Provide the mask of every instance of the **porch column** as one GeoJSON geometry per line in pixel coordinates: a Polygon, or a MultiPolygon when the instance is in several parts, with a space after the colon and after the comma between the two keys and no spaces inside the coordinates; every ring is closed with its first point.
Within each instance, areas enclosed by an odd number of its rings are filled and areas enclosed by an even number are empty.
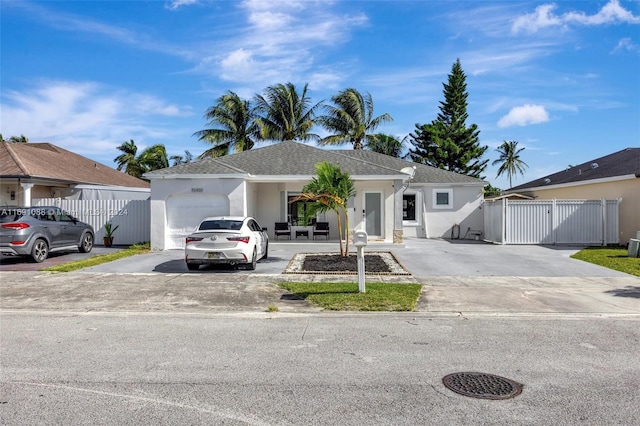
{"type": "Polygon", "coordinates": [[[23,201],[22,205],[25,207],[30,207],[31,205],[31,188],[35,185],[32,183],[20,183],[20,184],[23,189],[23,201]]]}
{"type": "Polygon", "coordinates": [[[394,181],[394,206],[393,229],[393,244],[401,244],[403,241],[403,181],[399,179],[394,181]]]}

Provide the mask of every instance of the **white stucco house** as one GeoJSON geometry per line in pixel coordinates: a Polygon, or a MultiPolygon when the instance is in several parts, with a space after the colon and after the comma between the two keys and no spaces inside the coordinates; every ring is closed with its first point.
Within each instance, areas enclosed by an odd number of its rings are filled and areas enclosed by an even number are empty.
{"type": "MultiPolygon", "coordinates": [[[[454,226],[458,225],[463,232],[468,229],[483,230],[482,191],[486,181],[365,150],[326,150],[295,142],[287,141],[218,158],[213,158],[154,171],[144,175],[151,181],[151,249],[162,250],[184,247],[185,236],[192,232],[204,217],[216,215],[241,215],[252,216],[269,231],[270,238],[274,240],[274,222],[290,222],[293,236],[296,229],[304,229],[303,216],[304,202],[290,203],[289,199],[301,193],[302,188],[316,175],[315,164],[325,161],[338,165],[353,178],[357,194],[349,202],[350,231],[363,229],[368,233],[370,242],[402,243],[403,238],[448,238],[454,226]]],[[[315,220],[330,222],[330,239],[338,240],[336,213],[328,212],[315,220]]]]}

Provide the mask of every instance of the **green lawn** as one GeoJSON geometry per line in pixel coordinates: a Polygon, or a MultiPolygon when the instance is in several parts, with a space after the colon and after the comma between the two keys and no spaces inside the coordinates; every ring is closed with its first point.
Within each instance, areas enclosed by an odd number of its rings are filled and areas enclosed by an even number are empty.
{"type": "Polygon", "coordinates": [[[313,305],[319,306],[327,310],[344,311],[414,311],[423,285],[414,284],[365,283],[366,293],[359,293],[357,283],[328,283],[286,282],[278,285],[303,298],[313,305]]]}
{"type": "Polygon", "coordinates": [[[570,257],[580,260],[588,262],[633,275],[640,276],[640,258],[627,257],[627,249],[623,247],[591,247],[583,249],[570,257]]]}
{"type": "Polygon", "coordinates": [[[107,254],[93,256],[87,259],[69,262],[41,269],[42,271],[59,272],[69,272],[94,266],[109,262],[134,255],[146,253],[150,251],[150,243],[139,243],[131,246],[124,250],[107,254]]]}

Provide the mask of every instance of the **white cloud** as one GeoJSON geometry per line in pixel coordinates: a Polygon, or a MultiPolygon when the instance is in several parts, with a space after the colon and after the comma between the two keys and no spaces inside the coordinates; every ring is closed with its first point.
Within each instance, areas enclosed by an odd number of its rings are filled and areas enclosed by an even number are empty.
{"type": "Polygon", "coordinates": [[[547,112],[543,106],[537,105],[526,104],[524,105],[515,107],[511,109],[509,113],[501,118],[497,123],[498,127],[502,128],[516,126],[525,126],[531,124],[536,124],[549,121],[549,117],[547,112]]]}
{"type": "Polygon", "coordinates": [[[553,26],[559,26],[563,24],[561,19],[552,13],[556,6],[555,4],[546,4],[536,7],[536,8],[534,13],[524,15],[515,19],[512,25],[512,32],[515,33],[522,31],[529,33],[535,33],[538,29],[553,26]]]}
{"type": "Polygon", "coordinates": [[[640,52],[640,48],[638,45],[634,44],[630,38],[624,38],[618,41],[618,43],[611,53],[616,53],[620,51],[639,52],[640,52]]]}
{"type": "Polygon", "coordinates": [[[324,66],[321,75],[317,74],[318,61],[317,57],[322,55],[323,50],[333,49],[335,45],[344,43],[349,40],[350,31],[368,24],[366,16],[341,14],[331,10],[331,1],[266,1],[250,0],[241,3],[240,8],[245,14],[246,25],[239,24],[236,36],[230,38],[226,45],[216,46],[217,55],[205,57],[195,69],[202,72],[213,72],[224,80],[247,84],[268,85],[288,80],[293,82],[306,81],[313,75],[320,81],[340,79],[344,72],[339,66],[324,66]]]}
{"type": "Polygon", "coordinates": [[[34,142],[51,142],[78,153],[85,154],[94,154],[110,150],[125,140],[133,139],[143,145],[144,140],[165,137],[173,130],[166,128],[166,121],[171,117],[192,115],[190,108],[174,105],[150,95],[132,92],[120,91],[91,82],[48,81],[26,91],[7,91],[2,94],[0,131],[5,137],[23,134],[34,142]]]}
{"type": "Polygon", "coordinates": [[[627,10],[620,4],[618,0],[611,0],[595,14],[589,16],[583,12],[572,11],[561,15],[554,14],[554,10],[558,7],[555,4],[551,3],[538,6],[533,13],[521,16],[515,19],[511,29],[513,33],[526,32],[530,34],[536,33],[538,30],[549,27],[565,27],[569,24],[594,25],[601,25],[621,23],[634,24],[640,24],[640,17],[627,10]]]}
{"type": "Polygon", "coordinates": [[[576,22],[585,25],[598,25],[618,23],[640,24],[640,17],[633,16],[633,13],[625,9],[620,5],[618,0],[611,0],[597,13],[591,16],[587,15],[582,12],[570,12],[563,16],[566,22],[576,22]]]}
{"type": "Polygon", "coordinates": [[[199,1],[197,0],[172,0],[165,4],[165,8],[169,9],[170,10],[176,10],[181,7],[183,6],[187,6],[195,4],[199,1]]]}

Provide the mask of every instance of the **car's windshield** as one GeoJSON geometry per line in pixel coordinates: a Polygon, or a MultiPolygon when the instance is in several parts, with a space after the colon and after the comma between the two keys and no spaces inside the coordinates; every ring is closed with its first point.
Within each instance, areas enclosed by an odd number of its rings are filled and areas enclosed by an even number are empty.
{"type": "Polygon", "coordinates": [[[236,220],[208,220],[201,223],[198,229],[202,231],[207,230],[239,230],[242,225],[242,221],[236,220]]]}

